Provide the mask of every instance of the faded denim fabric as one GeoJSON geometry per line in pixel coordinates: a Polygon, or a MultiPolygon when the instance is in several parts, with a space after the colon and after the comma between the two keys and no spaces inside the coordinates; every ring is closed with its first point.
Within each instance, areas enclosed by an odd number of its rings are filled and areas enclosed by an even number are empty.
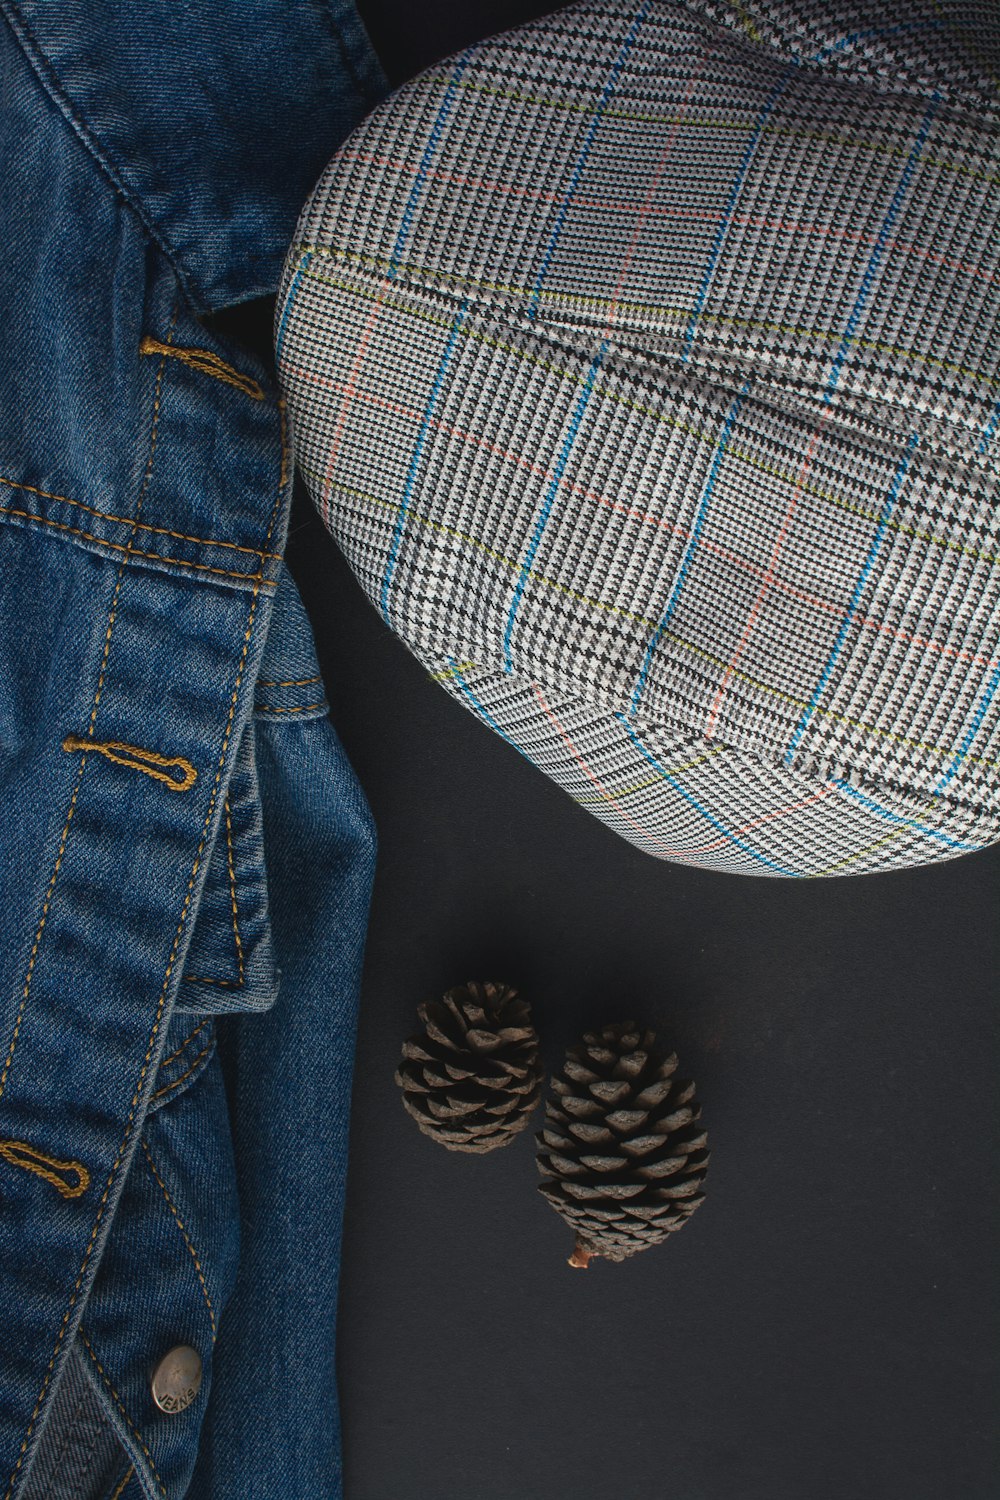
{"type": "Polygon", "coordinates": [[[292,438],[268,369],[199,319],[274,289],[299,208],[329,155],[386,87],[351,0],[152,0],[143,4],[0,0],[0,236],[0,806],[2,810],[0,974],[0,1500],[340,1496],[334,1333],[355,1014],[374,847],[370,816],[331,726],[305,613],[281,561],[292,485],[292,438]],[[167,1416],[151,1400],[151,1370],[178,1343],[198,1349],[205,1375],[193,1404],[167,1416]]]}

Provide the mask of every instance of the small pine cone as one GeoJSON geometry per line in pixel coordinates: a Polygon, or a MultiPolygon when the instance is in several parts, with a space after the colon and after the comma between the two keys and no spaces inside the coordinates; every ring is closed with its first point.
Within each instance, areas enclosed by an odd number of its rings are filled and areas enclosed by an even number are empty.
{"type": "Polygon", "coordinates": [[[483,1153],[505,1145],[527,1125],[539,1099],[543,1081],[538,1038],[530,1019],[529,1007],[508,984],[471,982],[446,992],[442,999],[417,1006],[426,1031],[404,1042],[403,1059],[395,1075],[405,1107],[425,1134],[454,1151],[483,1153]]]}
{"type": "Polygon", "coordinates": [[[708,1165],[707,1136],[695,1125],[702,1111],[694,1098],[695,1084],[676,1080],[677,1057],[654,1050],[655,1035],[630,1021],[605,1026],[600,1033],[589,1033],[568,1053],[563,1076],[550,1080],[555,1098],[546,1103],[546,1127],[537,1135],[539,1171],[550,1180],[539,1184],[539,1190],[576,1233],[576,1247],[568,1264],[583,1269],[595,1255],[618,1262],[665,1239],[669,1233],[683,1225],[703,1199],[700,1189],[708,1165]]]}

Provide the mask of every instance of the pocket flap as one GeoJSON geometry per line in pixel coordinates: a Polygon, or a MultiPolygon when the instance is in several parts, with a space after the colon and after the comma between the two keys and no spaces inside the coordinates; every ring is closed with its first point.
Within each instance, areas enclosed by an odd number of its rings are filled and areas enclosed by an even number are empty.
{"type": "Polygon", "coordinates": [[[253,726],[246,727],[238,749],[185,966],[176,1008],[191,1015],[268,1010],[276,998],[278,979],[272,952],[259,792],[255,759],[253,726]]]}

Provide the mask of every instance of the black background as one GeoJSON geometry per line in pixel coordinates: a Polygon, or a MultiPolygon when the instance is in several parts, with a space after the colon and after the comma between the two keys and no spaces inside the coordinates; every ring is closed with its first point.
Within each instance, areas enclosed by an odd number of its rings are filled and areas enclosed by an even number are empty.
{"type": "MultiPolygon", "coordinates": [[[[450,699],[381,623],[302,495],[296,500],[288,557],[312,618],[334,719],[373,807],[381,839],[357,1048],[338,1354],[344,1423],[347,1500],[990,1500],[996,1492],[1000,1291],[996,1199],[1000,847],[937,866],[885,875],[802,882],[731,876],[657,862],[610,833],[450,699]],[[426,1140],[403,1110],[392,1075],[419,1001],[469,978],[504,978],[530,999],[550,1071],[585,1028],[633,1016],[679,1052],[683,1071],[697,1080],[713,1153],[704,1205],[680,1234],[625,1263],[570,1270],[571,1233],[538,1193],[532,1132],[485,1158],[450,1153],[426,1140]]],[[[550,7],[505,2],[402,6],[398,0],[370,0],[360,8],[394,85],[457,47],[550,7]]]]}

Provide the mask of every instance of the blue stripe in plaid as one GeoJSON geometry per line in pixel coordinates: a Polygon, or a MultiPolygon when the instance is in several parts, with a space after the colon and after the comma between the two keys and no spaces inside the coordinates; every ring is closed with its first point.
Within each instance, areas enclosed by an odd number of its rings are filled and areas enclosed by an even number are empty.
{"type": "Polygon", "coordinates": [[[741,849],[756,861],[784,876],[801,877],[802,872],[785,868],[776,864],[737,836],[707,810],[678,780],[665,770],[658,760],[648,751],[634,730],[620,713],[615,715],[640,753],[657,771],[663,779],[677,791],[698,813],[735,846],[741,849]]]}
{"type": "Polygon", "coordinates": [[[876,815],[897,824],[911,827],[926,837],[936,840],[949,847],[962,851],[974,851],[985,846],[978,844],[963,842],[948,837],[939,831],[917,821],[894,813],[861,792],[844,780],[834,778],[832,784],[859,802],[867,809],[876,815]]]}
{"type": "Polygon", "coordinates": [[[935,794],[941,791],[956,773],[962,761],[965,757],[980,727],[1000,684],[1000,663],[994,671],[985,691],[983,697],[950,768],[935,788],[935,794]]]}
{"type": "Polygon", "coordinates": [[[908,22],[884,28],[871,28],[865,31],[853,33],[842,38],[837,42],[823,48],[809,59],[813,63],[823,62],[827,57],[854,46],[859,42],[873,37],[884,38],[908,34],[924,30],[941,30],[945,24],[941,19],[933,21],[908,22]]]}
{"type": "Polygon", "coordinates": [[[477,48],[473,46],[460,54],[435,119],[407,201],[402,214],[399,230],[389,258],[388,280],[395,281],[398,272],[400,258],[408,237],[417,203],[423,190],[428,169],[437,149],[445,122],[453,104],[461,77],[477,48]]]}
{"type": "Polygon", "coordinates": [[[591,364],[568,429],[543,506],[537,520],[529,546],[519,574],[509,612],[503,640],[504,654],[504,671],[509,674],[513,669],[510,645],[514,621],[520,600],[571,451],[593,388],[594,382],[607,348],[607,341],[603,341],[591,364]]]}
{"type": "Polygon", "coordinates": [[[812,699],[798,723],[785,755],[785,763],[788,765],[828,682],[876,559],[893,509],[897,500],[918,441],[918,434],[912,432],[881,511],[877,528],[864,566],[856,586],[846,615],[842,623],[812,699]]]}
{"type": "Polygon", "coordinates": [[[528,317],[533,319],[537,311],[541,287],[547,272],[581,174],[586,164],[604,110],[612,94],[622,67],[649,9],[649,0],[639,10],[625,39],[610,73],[595,111],[570,182],[567,188],[548,242],[528,304],[528,317]]]}
{"type": "Polygon", "coordinates": [[[387,624],[391,624],[388,599],[390,587],[420,460],[427,436],[431,419],[460,330],[470,304],[466,301],[461,305],[439,364],[423,415],[410,464],[403,496],[397,516],[385,569],[381,593],[381,610],[387,624]]]}
{"type": "Polygon", "coordinates": [[[452,670],[452,676],[462,693],[468,700],[477,714],[492,729],[532,765],[536,764],[527,753],[505,731],[476,697],[462,676],[456,659],[449,657],[447,661],[452,670]]]}
{"type": "Polygon", "coordinates": [[[828,402],[833,395],[858,322],[869,297],[874,279],[882,258],[889,233],[902,205],[941,96],[935,92],[928,107],[916,139],[882,225],[863,277],[859,291],[846,325],[841,345],[834,359],[823,401],[828,402]]]}
{"type": "Polygon", "coordinates": [[[649,642],[630,703],[629,712],[634,713],[640,698],[654,653],[666,629],[679,598],[688,570],[692,554],[697,543],[704,519],[733,426],[751,382],[747,379],[728,412],[703,491],[693,527],[670,595],[664,613],[649,642]]]}
{"type": "Polygon", "coordinates": [[[697,324],[701,314],[730,223],[732,214],[766,123],[780,96],[795,70],[796,65],[784,74],[769,96],[759,117],[753,134],[742,159],[725,208],[719,223],[686,333],[681,362],[688,361],[697,324]]]}
{"type": "Polygon", "coordinates": [[[989,446],[1000,422],[1000,401],[999,399],[985,428],[980,442],[977,449],[977,453],[984,454],[989,446]]]}
{"type": "Polygon", "coordinates": [[[290,284],[284,307],[280,321],[275,343],[275,358],[276,364],[280,362],[282,343],[288,318],[294,301],[298,294],[299,284],[313,257],[311,250],[303,256],[290,284]]]}

